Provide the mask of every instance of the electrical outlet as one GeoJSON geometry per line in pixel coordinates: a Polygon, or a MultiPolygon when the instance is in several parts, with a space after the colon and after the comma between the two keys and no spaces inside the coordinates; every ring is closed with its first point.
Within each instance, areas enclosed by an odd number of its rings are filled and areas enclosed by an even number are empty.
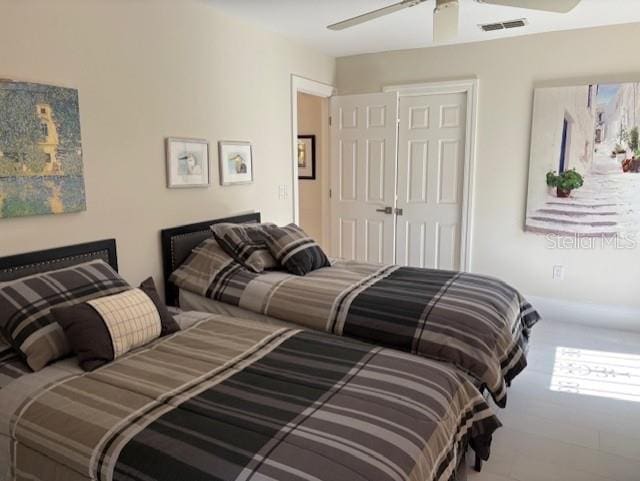
{"type": "Polygon", "coordinates": [[[564,266],[560,265],[556,265],[554,266],[553,267],[553,271],[552,276],[554,280],[564,280],[565,269],[564,266]]]}
{"type": "Polygon", "coordinates": [[[278,192],[278,196],[279,200],[286,200],[288,197],[288,192],[287,185],[286,185],[282,184],[284,185],[279,185],[278,192]]]}

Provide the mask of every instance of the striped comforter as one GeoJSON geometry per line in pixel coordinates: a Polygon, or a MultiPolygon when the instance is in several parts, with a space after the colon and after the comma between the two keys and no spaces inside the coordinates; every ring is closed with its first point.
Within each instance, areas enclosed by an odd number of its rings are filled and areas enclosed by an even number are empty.
{"type": "Polygon", "coordinates": [[[467,443],[486,459],[492,434],[499,425],[482,396],[463,374],[441,363],[313,331],[281,328],[215,315],[191,327],[127,355],[91,373],[69,375],[30,395],[13,417],[11,429],[13,467],[18,481],[76,481],[277,480],[354,481],[451,480],[467,443]]]}
{"type": "Polygon", "coordinates": [[[178,287],[215,300],[225,302],[258,313],[311,328],[353,338],[452,363],[476,379],[489,390],[497,404],[503,408],[506,404],[506,386],[526,365],[526,347],[531,327],[538,321],[539,315],[516,290],[499,280],[484,276],[458,272],[393,266],[385,266],[349,261],[338,261],[332,267],[316,270],[303,277],[277,272],[255,274],[232,262],[212,276],[206,273],[210,262],[205,253],[195,253],[189,261],[189,265],[174,272],[171,279],[178,287]]]}

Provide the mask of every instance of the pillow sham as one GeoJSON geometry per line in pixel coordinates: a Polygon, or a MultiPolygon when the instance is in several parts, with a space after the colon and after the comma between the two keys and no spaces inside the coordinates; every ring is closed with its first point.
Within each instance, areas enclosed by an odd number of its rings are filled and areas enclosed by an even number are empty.
{"type": "Polygon", "coordinates": [[[108,264],[101,260],[97,260],[62,269],[28,276],[0,284],[0,327],[5,337],[33,371],[38,371],[51,362],[67,355],[71,352],[64,332],[51,313],[52,308],[72,305],[108,295],[116,294],[131,288],[108,264]]]}
{"type": "Polygon", "coordinates": [[[11,344],[0,335],[0,390],[4,389],[14,381],[22,376],[31,372],[31,370],[11,344]]]}
{"type": "Polygon", "coordinates": [[[161,322],[161,337],[179,331],[180,327],[158,295],[155,283],[152,277],[150,277],[142,282],[139,287],[151,300],[158,310],[161,322]]]}
{"type": "Polygon", "coordinates": [[[266,243],[271,253],[278,262],[289,272],[296,275],[303,276],[312,271],[320,268],[330,266],[330,261],[317,243],[310,237],[298,226],[292,223],[284,227],[270,226],[265,226],[264,231],[266,243]]]}
{"type": "Polygon", "coordinates": [[[129,290],[121,293],[92,300],[73,306],[52,309],[52,313],[63,328],[72,350],[77,354],[80,365],[85,371],[91,371],[120,357],[133,349],[143,346],[160,337],[162,332],[162,321],[159,306],[140,288],[129,290]]]}
{"type": "Polygon", "coordinates": [[[194,249],[188,259],[175,271],[171,275],[169,280],[180,288],[213,299],[233,303],[238,303],[232,298],[233,292],[227,295],[223,294],[230,291],[226,289],[231,278],[240,275],[239,280],[247,281],[260,275],[246,269],[226,253],[212,237],[205,240],[194,249]]]}
{"type": "Polygon", "coordinates": [[[272,269],[278,266],[278,264],[270,252],[266,244],[263,231],[266,226],[276,226],[273,224],[246,224],[221,223],[210,226],[218,243],[226,252],[238,262],[248,269],[253,272],[260,273],[268,269],[272,269]]]}

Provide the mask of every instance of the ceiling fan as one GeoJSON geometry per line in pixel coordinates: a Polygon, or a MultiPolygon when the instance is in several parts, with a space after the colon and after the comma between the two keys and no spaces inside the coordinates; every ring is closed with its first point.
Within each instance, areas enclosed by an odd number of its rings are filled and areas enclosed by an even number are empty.
{"type": "MultiPolygon", "coordinates": [[[[434,26],[433,31],[435,42],[446,42],[455,39],[458,33],[459,5],[459,0],[436,0],[433,22],[434,26]]],[[[581,0],[474,0],[479,3],[546,11],[560,13],[567,13],[577,6],[581,0]]],[[[419,5],[430,0],[404,0],[397,3],[330,25],[326,28],[336,31],[343,30],[401,10],[419,5]]]]}

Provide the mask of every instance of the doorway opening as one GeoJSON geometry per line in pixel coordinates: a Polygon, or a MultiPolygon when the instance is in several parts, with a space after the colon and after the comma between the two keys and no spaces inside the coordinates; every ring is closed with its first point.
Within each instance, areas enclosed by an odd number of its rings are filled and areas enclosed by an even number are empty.
{"type": "Polygon", "coordinates": [[[572,122],[566,115],[563,122],[562,138],[561,141],[561,150],[559,162],[559,173],[562,173],[569,169],[567,164],[570,157],[570,150],[571,126],[572,122]]]}
{"type": "Polygon", "coordinates": [[[293,219],[306,233],[320,244],[326,250],[330,245],[329,229],[329,138],[330,134],[329,117],[329,99],[334,90],[332,86],[299,77],[292,76],[292,128],[293,148],[292,152],[293,170],[293,219]]]}

